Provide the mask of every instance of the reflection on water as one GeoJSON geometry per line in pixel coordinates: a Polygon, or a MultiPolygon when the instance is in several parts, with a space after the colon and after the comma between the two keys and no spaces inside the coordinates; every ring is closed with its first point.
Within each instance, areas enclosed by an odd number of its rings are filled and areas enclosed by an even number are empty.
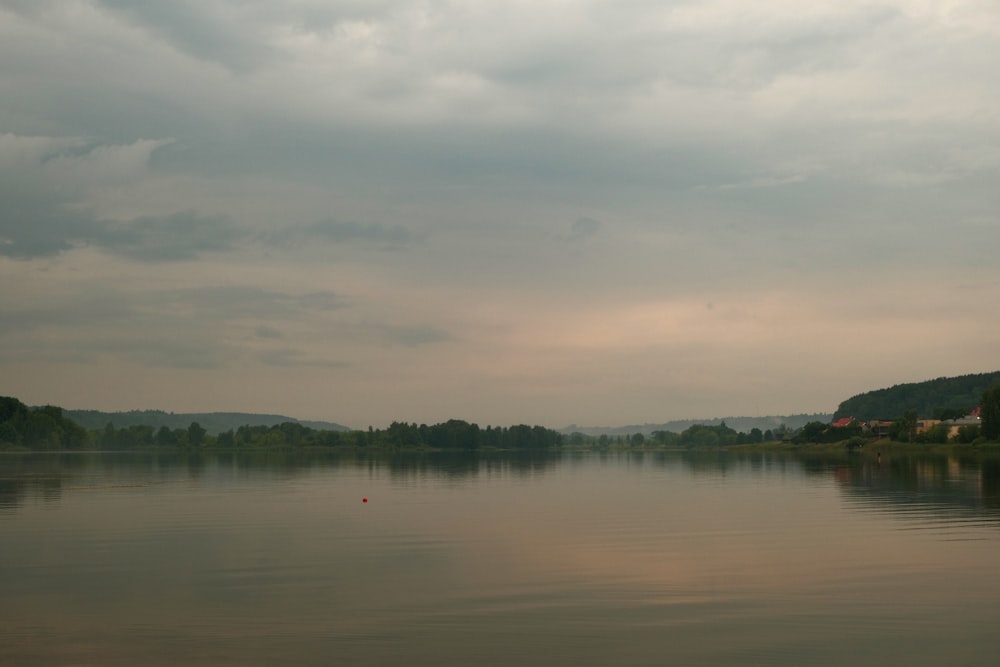
{"type": "Polygon", "coordinates": [[[603,465],[625,465],[683,469],[693,476],[724,477],[728,474],[797,475],[833,478],[847,496],[857,501],[855,508],[875,508],[912,512],[915,505],[928,512],[941,511],[951,516],[956,512],[995,518],[1000,514],[1000,457],[938,454],[897,454],[883,462],[856,455],[831,453],[815,455],[784,452],[732,452],[711,450],[701,451],[526,453],[388,453],[263,451],[208,453],[161,452],[145,453],[77,453],[8,455],[0,459],[0,510],[15,508],[30,498],[49,504],[59,500],[64,490],[78,491],[160,484],[207,477],[213,482],[258,475],[290,479],[324,469],[354,469],[400,481],[432,478],[457,481],[501,475],[515,477],[541,476],[561,465],[596,460],[603,465]]]}
{"type": "Polygon", "coordinates": [[[400,452],[370,455],[348,452],[265,451],[194,453],[165,451],[132,453],[37,453],[0,456],[0,508],[14,508],[30,497],[53,501],[59,498],[63,489],[79,490],[148,485],[206,476],[213,482],[257,475],[288,478],[310,474],[319,469],[361,469],[373,474],[387,473],[391,479],[414,480],[429,477],[458,480],[479,475],[509,474],[513,476],[539,475],[562,460],[562,454],[540,452],[508,454],[400,452]]]}
{"type": "Polygon", "coordinates": [[[997,459],[899,455],[877,461],[858,455],[805,456],[771,452],[708,452],[360,455],[352,453],[247,452],[220,454],[5,455],[0,463],[0,664],[202,665],[327,664],[631,665],[808,664],[993,665],[999,653],[1000,589],[995,576],[1000,535],[1000,466],[997,459]]]}

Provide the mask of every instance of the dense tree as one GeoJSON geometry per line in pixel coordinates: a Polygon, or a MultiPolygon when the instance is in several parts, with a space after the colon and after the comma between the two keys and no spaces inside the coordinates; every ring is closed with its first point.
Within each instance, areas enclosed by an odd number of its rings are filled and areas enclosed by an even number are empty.
{"type": "Polygon", "coordinates": [[[168,426],[161,426],[157,431],[155,437],[155,444],[162,447],[167,447],[177,445],[176,437],[173,431],[168,426]]]}
{"type": "Polygon", "coordinates": [[[29,408],[13,397],[0,397],[0,444],[23,446],[32,449],[48,450],[69,449],[82,449],[89,444],[89,433],[79,425],[63,416],[62,408],[49,405],[38,408],[29,408]]]}
{"type": "Polygon", "coordinates": [[[950,425],[946,423],[939,423],[932,426],[922,433],[917,435],[917,441],[922,442],[938,444],[947,443],[950,431],[950,425]]]}
{"type": "Polygon", "coordinates": [[[902,384],[857,395],[842,402],[833,417],[853,417],[863,420],[896,418],[908,410],[916,410],[919,417],[931,417],[943,411],[960,412],[963,416],[979,404],[984,391],[1000,382],[1000,371],[988,373],[939,378],[923,382],[902,384]]]}
{"type": "Polygon", "coordinates": [[[808,423],[801,428],[795,438],[796,442],[820,442],[824,440],[824,435],[829,427],[829,425],[822,422],[815,421],[808,423]]]}
{"type": "Polygon", "coordinates": [[[99,435],[96,435],[96,441],[99,448],[103,450],[116,449],[116,431],[113,422],[110,421],[106,423],[104,428],[99,435]]]}
{"type": "Polygon", "coordinates": [[[17,399],[12,397],[0,397],[0,423],[11,423],[17,420],[25,418],[28,412],[27,406],[17,399]]]}
{"type": "Polygon", "coordinates": [[[451,419],[444,423],[435,424],[427,429],[422,440],[429,446],[436,449],[473,449],[478,447],[479,426],[461,420],[451,419]]]}
{"type": "Polygon", "coordinates": [[[718,425],[711,426],[702,424],[695,424],[686,429],[679,435],[678,444],[687,447],[719,447],[739,443],[739,434],[723,422],[718,425]]]}
{"type": "Polygon", "coordinates": [[[973,442],[980,437],[980,426],[977,424],[961,425],[954,439],[957,443],[968,444],[973,442]]]}
{"type": "Polygon", "coordinates": [[[652,437],[655,442],[661,445],[665,445],[674,444],[679,438],[679,434],[665,430],[657,430],[652,432],[652,437]]]}
{"type": "Polygon", "coordinates": [[[11,422],[7,421],[0,422],[0,445],[10,445],[17,444],[19,437],[17,430],[11,422]]]}
{"type": "Polygon", "coordinates": [[[897,441],[906,442],[912,442],[916,440],[918,420],[918,414],[916,410],[908,410],[903,413],[903,416],[895,421],[889,431],[890,438],[897,441]]]}
{"type": "Polygon", "coordinates": [[[102,430],[94,433],[94,440],[100,450],[117,450],[147,447],[157,444],[156,434],[152,426],[146,425],[133,425],[117,430],[112,422],[108,422],[102,430]]]}
{"type": "Polygon", "coordinates": [[[848,426],[838,427],[818,421],[814,421],[804,425],[792,439],[792,441],[799,444],[808,443],[835,443],[848,441],[854,438],[861,437],[862,431],[861,425],[853,421],[848,426]]]}
{"type": "Polygon", "coordinates": [[[1000,383],[984,391],[981,398],[980,405],[981,431],[983,436],[989,440],[996,441],[1000,440],[1000,383]]]}
{"type": "Polygon", "coordinates": [[[230,429],[219,434],[216,438],[215,446],[222,448],[232,448],[235,444],[234,430],[230,429]]]}
{"type": "Polygon", "coordinates": [[[385,436],[387,444],[393,447],[406,448],[419,447],[424,444],[421,440],[419,426],[398,422],[392,422],[386,432],[385,436]]]}
{"type": "Polygon", "coordinates": [[[199,447],[203,445],[205,436],[207,432],[198,422],[191,422],[187,430],[187,438],[188,444],[195,447],[199,447]]]}

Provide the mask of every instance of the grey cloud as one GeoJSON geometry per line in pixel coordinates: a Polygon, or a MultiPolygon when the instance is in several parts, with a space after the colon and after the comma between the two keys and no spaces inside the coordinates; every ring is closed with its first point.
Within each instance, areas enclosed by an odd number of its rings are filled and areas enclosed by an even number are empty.
{"type": "Polygon", "coordinates": [[[121,223],[98,219],[88,211],[37,202],[15,202],[0,205],[0,255],[18,259],[31,259],[56,255],[82,245],[91,245],[113,253],[144,261],[176,261],[193,259],[207,253],[231,250],[243,235],[228,219],[220,216],[202,216],[194,212],[184,212],[165,217],[144,217],[121,223]]]}
{"type": "Polygon", "coordinates": [[[581,242],[593,236],[598,233],[601,227],[601,223],[592,218],[584,216],[577,219],[570,228],[569,239],[572,242],[581,242]]]}
{"type": "Polygon", "coordinates": [[[147,298],[159,308],[179,307],[194,309],[198,317],[213,320],[242,319],[255,319],[279,320],[285,318],[298,318],[311,311],[328,311],[344,307],[345,303],[341,296],[331,291],[319,291],[300,294],[285,293],[252,286],[211,286],[162,291],[149,293],[147,298]]]}
{"type": "Polygon", "coordinates": [[[8,294],[0,300],[0,334],[27,333],[40,328],[69,329],[82,329],[98,323],[120,329],[126,327],[135,331],[196,330],[220,323],[241,320],[257,320],[262,322],[253,330],[259,338],[280,338],[281,332],[264,321],[298,319],[309,312],[326,311],[343,306],[343,299],[333,292],[316,292],[301,294],[286,293],[249,286],[213,286],[167,290],[147,290],[138,295],[114,285],[96,284],[74,294],[57,298],[27,299],[15,294],[8,294]]]}
{"type": "Polygon", "coordinates": [[[237,358],[237,351],[213,338],[176,337],[163,335],[128,338],[112,336],[82,344],[82,348],[101,355],[109,355],[149,366],[188,369],[216,369],[224,367],[237,358]]]}
{"type": "Polygon", "coordinates": [[[324,2],[316,3],[305,3],[295,7],[283,6],[282,10],[299,29],[310,32],[320,32],[327,31],[346,21],[373,20],[381,18],[399,5],[391,0],[341,0],[335,3],[324,2]]]}
{"type": "Polygon", "coordinates": [[[434,343],[454,341],[453,336],[447,332],[437,328],[428,326],[402,326],[383,324],[368,324],[364,328],[376,333],[380,337],[391,343],[412,347],[434,343]]]}
{"type": "Polygon", "coordinates": [[[314,291],[302,295],[296,298],[297,302],[302,307],[311,310],[320,310],[327,311],[339,309],[347,305],[345,299],[340,295],[331,291],[314,291]]]}
{"type": "Polygon", "coordinates": [[[3,5],[3,9],[27,15],[34,15],[50,9],[56,0],[4,0],[3,5]]]}
{"type": "Polygon", "coordinates": [[[192,212],[184,212],[161,218],[146,217],[136,219],[124,226],[119,227],[106,223],[91,241],[96,245],[138,260],[157,261],[175,261],[193,259],[204,253],[228,251],[235,247],[235,242],[243,236],[227,218],[219,216],[208,217],[192,212]]]}
{"type": "MultiPolygon", "coordinates": [[[[239,340],[250,336],[265,344],[283,339],[283,334],[272,322],[308,322],[310,315],[340,307],[341,299],[332,292],[287,293],[246,286],[214,286],[169,290],[152,290],[136,293],[112,285],[94,284],[68,296],[29,299],[17,294],[0,295],[0,358],[6,361],[29,360],[92,362],[104,355],[151,366],[179,368],[221,368],[248,354],[239,340]]],[[[261,359],[272,365],[336,365],[336,362],[300,357],[288,350],[264,351],[261,359]]]]}
{"type": "Polygon", "coordinates": [[[197,59],[217,63],[235,73],[251,73],[285,57],[278,46],[272,43],[274,28],[278,26],[305,33],[327,33],[346,21],[382,21],[391,12],[398,9],[398,4],[382,0],[349,0],[332,3],[293,1],[275,3],[267,0],[173,0],[169,3],[155,0],[98,0],[101,5],[157,36],[177,50],[197,59]]]}
{"type": "Polygon", "coordinates": [[[351,366],[345,362],[312,358],[300,350],[289,348],[264,351],[258,355],[259,362],[269,366],[290,367],[298,367],[347,368],[351,366]]]}
{"type": "Polygon", "coordinates": [[[280,339],[284,337],[281,331],[273,327],[267,326],[258,326],[254,332],[256,337],[266,339],[280,339]]]}
{"type": "Polygon", "coordinates": [[[353,240],[383,242],[395,245],[405,244],[413,239],[410,232],[399,225],[385,226],[376,223],[372,224],[362,224],[350,222],[342,222],[334,220],[326,220],[307,227],[305,231],[315,236],[326,237],[337,242],[355,241],[353,240]]]}
{"type": "Polygon", "coordinates": [[[13,202],[8,200],[7,204],[0,203],[0,255],[16,259],[29,259],[54,256],[67,251],[100,233],[100,226],[85,213],[72,216],[50,205],[40,202],[13,202]]]}
{"type": "Polygon", "coordinates": [[[87,199],[90,190],[128,188],[141,177],[154,150],[171,142],[167,140],[138,140],[123,145],[103,144],[75,140],[0,134],[0,256],[23,259],[54,256],[82,245],[94,246],[116,254],[144,261],[172,261],[193,259],[204,253],[231,250],[243,235],[229,218],[222,216],[206,216],[193,211],[184,211],[165,216],[142,216],[122,221],[105,220],[94,212],[87,199]]]}
{"type": "Polygon", "coordinates": [[[250,72],[273,58],[273,52],[262,37],[259,27],[240,13],[240,7],[224,2],[205,0],[174,0],[168,3],[157,0],[98,0],[108,9],[118,13],[163,39],[177,49],[195,58],[220,64],[234,72],[250,72]]]}
{"type": "Polygon", "coordinates": [[[378,223],[361,223],[335,220],[331,218],[311,223],[296,225],[269,235],[269,239],[281,243],[309,243],[317,241],[326,241],[334,243],[361,243],[372,244],[389,249],[399,248],[413,242],[416,237],[407,229],[399,225],[385,225],[378,223]]]}
{"type": "Polygon", "coordinates": [[[0,299],[0,336],[17,332],[28,333],[44,327],[65,328],[73,328],[90,323],[98,322],[113,326],[120,326],[129,322],[136,314],[135,306],[113,291],[102,291],[97,294],[81,294],[53,299],[29,299],[22,296],[8,293],[5,298],[0,299]]]}
{"type": "Polygon", "coordinates": [[[69,312],[64,312],[64,304],[53,302],[37,308],[15,308],[11,310],[20,320],[12,326],[6,321],[0,328],[0,361],[19,363],[33,362],[98,364],[111,359],[124,360],[148,366],[195,369],[222,368],[239,357],[240,350],[223,339],[212,335],[205,326],[189,322],[179,322],[161,314],[144,312],[125,299],[122,304],[111,309],[111,317],[104,319],[109,309],[89,311],[70,305],[69,312]]]}
{"type": "MultiPolygon", "coordinates": [[[[479,48],[461,66],[516,92],[545,95],[535,102],[543,105],[568,94],[585,115],[591,110],[620,102],[624,94],[644,93],[665,82],[685,88],[721,88],[744,91],[758,89],[787,74],[805,74],[853,67],[858,45],[901,17],[899,10],[883,5],[844,8],[837,11],[795,13],[737,24],[725,15],[687,22],[685,9],[697,14],[699,4],[707,5],[705,13],[720,11],[718,5],[685,2],[613,3],[607,6],[587,8],[594,18],[594,27],[576,25],[568,31],[518,31],[518,49],[479,48]],[[671,5],[675,12],[663,11],[671,5]]],[[[513,27],[500,25],[494,34],[499,35],[513,27]]],[[[479,35],[488,46],[494,35],[479,35]]],[[[443,39],[454,50],[456,38],[443,39]]]]}
{"type": "Polygon", "coordinates": [[[693,87],[721,87],[732,90],[760,89],[787,75],[805,76],[825,71],[846,70],[856,66],[856,54],[863,42],[874,37],[878,31],[900,19],[900,11],[883,5],[855,8],[847,8],[836,16],[824,15],[810,16],[749,26],[746,30],[722,30],[705,33],[694,33],[684,30],[675,35],[676,40],[667,40],[669,54],[665,53],[663,74],[677,83],[693,87]]]}

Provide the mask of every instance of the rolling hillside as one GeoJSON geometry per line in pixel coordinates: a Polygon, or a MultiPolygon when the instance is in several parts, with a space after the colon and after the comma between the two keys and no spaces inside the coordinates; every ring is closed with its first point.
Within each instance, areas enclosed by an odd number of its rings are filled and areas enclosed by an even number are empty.
{"type": "Polygon", "coordinates": [[[909,410],[916,410],[919,418],[934,418],[944,411],[966,414],[978,405],[984,391],[1000,382],[1000,371],[987,373],[938,378],[921,382],[901,384],[887,388],[861,393],[842,402],[834,414],[834,419],[842,417],[853,417],[860,420],[883,419],[896,419],[909,410]]]}

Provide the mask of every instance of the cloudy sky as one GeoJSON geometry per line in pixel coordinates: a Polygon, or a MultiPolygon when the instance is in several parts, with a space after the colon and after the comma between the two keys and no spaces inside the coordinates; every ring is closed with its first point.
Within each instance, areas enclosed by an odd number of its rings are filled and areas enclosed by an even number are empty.
{"type": "Polygon", "coordinates": [[[615,425],[693,418],[830,411],[852,394],[903,382],[1000,369],[1000,6],[995,0],[510,0],[0,0],[0,394],[72,408],[275,412],[363,427],[462,418],[482,424],[615,425]]]}

